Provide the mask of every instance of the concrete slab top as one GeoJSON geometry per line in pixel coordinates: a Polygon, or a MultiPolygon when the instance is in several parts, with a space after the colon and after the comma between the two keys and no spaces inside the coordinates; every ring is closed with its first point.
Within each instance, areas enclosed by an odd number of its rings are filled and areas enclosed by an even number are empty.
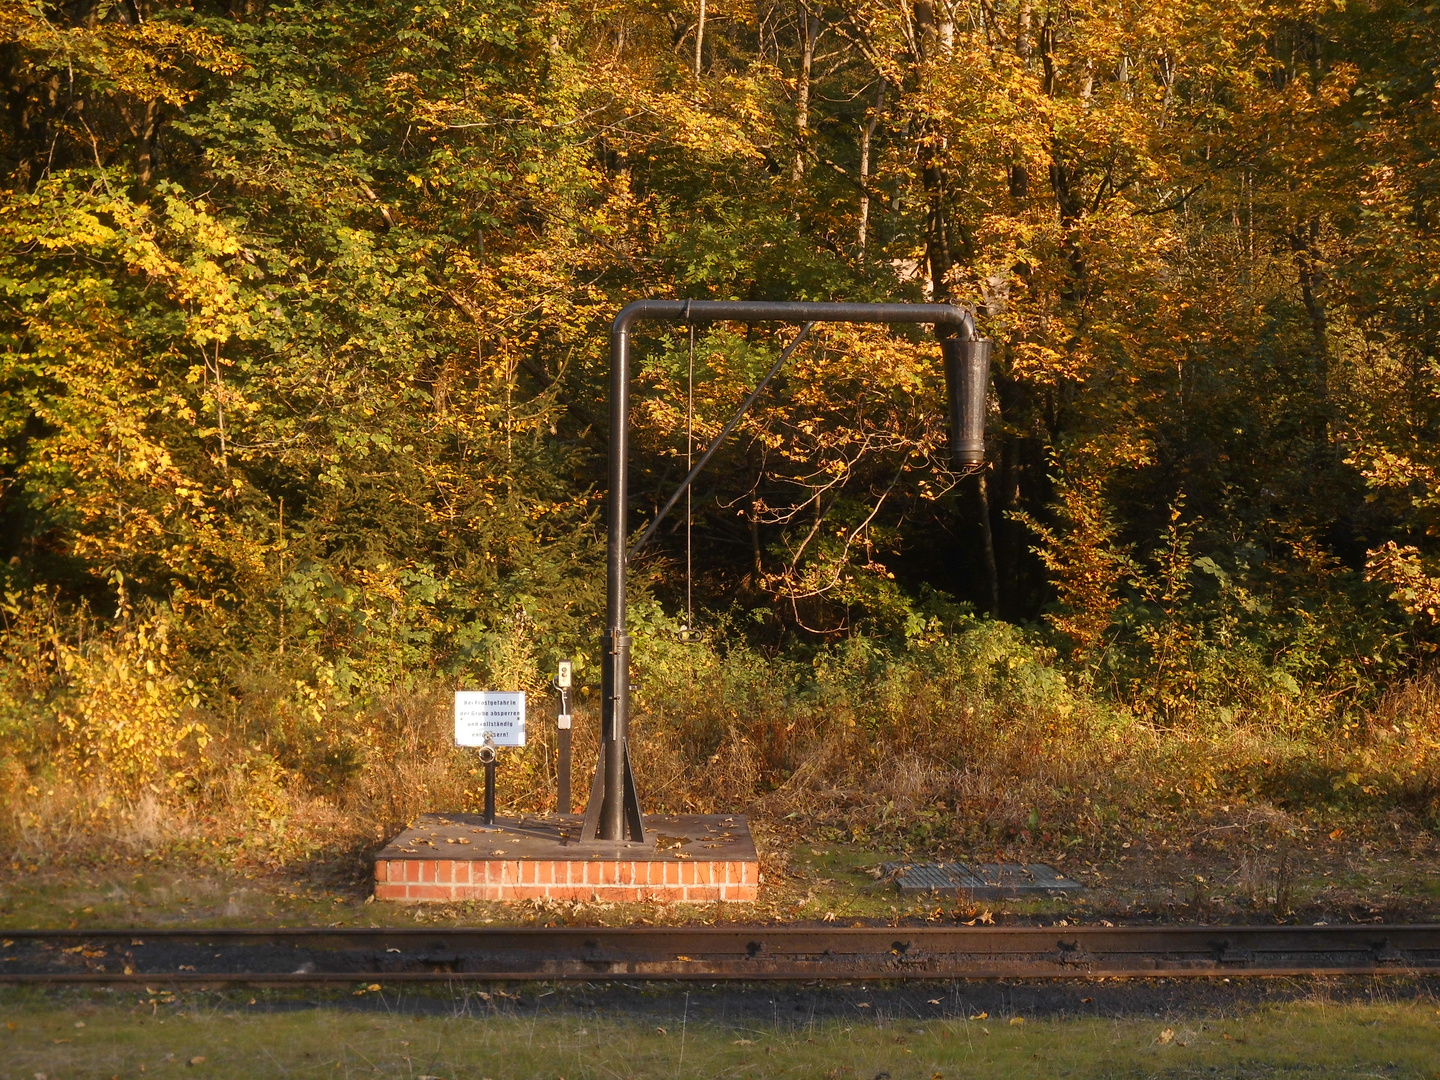
{"type": "Polygon", "coordinates": [[[436,859],[473,861],[508,860],[563,860],[688,861],[755,862],[758,857],[744,815],[644,815],[648,843],[579,841],[583,817],[579,815],[525,815],[518,817],[497,817],[495,825],[484,825],[483,815],[459,813],[424,814],[376,854],[375,860],[436,859]]]}

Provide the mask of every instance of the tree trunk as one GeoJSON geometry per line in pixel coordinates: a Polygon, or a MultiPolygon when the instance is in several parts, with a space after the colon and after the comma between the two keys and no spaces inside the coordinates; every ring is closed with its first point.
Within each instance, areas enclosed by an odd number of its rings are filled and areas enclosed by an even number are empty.
{"type": "MultiPolygon", "coordinates": [[[[926,259],[932,303],[948,303],[951,298],[951,272],[954,266],[954,254],[948,210],[948,179],[945,172],[943,156],[946,146],[938,135],[922,130],[919,138],[921,177],[928,205],[925,233],[926,259]]],[[[990,508],[989,482],[990,470],[987,465],[963,481],[962,505],[968,504],[968,511],[962,509],[962,527],[976,529],[979,567],[978,606],[994,617],[999,615],[999,583],[990,508]]],[[[936,7],[932,0],[918,0],[914,8],[916,60],[923,74],[930,63],[946,60],[953,49],[953,23],[947,14],[937,20],[936,7]]]]}
{"type": "Polygon", "coordinates": [[[977,545],[981,565],[980,586],[977,606],[992,617],[1000,617],[999,580],[992,523],[988,480],[991,470],[987,467],[975,473],[968,484],[971,522],[977,531],[977,545]]]}
{"type": "Polygon", "coordinates": [[[1313,433],[1316,442],[1329,448],[1328,319],[1320,290],[1323,286],[1324,272],[1320,267],[1318,248],[1320,221],[1312,218],[1307,224],[1290,232],[1289,238],[1296,260],[1303,305],[1306,311],[1312,340],[1312,390],[1316,417],[1313,433]]]}
{"type": "Polygon", "coordinates": [[[814,52],[819,20],[812,17],[808,9],[801,7],[801,61],[796,93],[796,147],[792,175],[793,180],[797,185],[804,179],[806,150],[809,128],[809,106],[814,52]]]}
{"type": "Polygon", "coordinates": [[[872,114],[862,129],[859,171],[861,193],[858,230],[858,262],[861,269],[865,265],[868,235],[868,224],[870,209],[869,183],[872,142],[884,105],[887,84],[882,76],[877,92],[872,114]]]}
{"type": "Polygon", "coordinates": [[[694,76],[698,82],[702,71],[703,42],[707,11],[706,0],[699,0],[699,6],[694,55],[694,76]]]}
{"type": "Polygon", "coordinates": [[[147,102],[145,115],[139,136],[138,170],[140,183],[146,186],[150,184],[157,163],[160,103],[157,99],[147,102]]]}

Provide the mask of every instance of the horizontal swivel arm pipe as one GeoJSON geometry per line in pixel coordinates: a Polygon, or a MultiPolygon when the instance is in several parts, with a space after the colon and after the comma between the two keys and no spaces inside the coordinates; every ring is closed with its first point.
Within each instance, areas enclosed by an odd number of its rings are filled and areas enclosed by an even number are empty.
{"type": "Polygon", "coordinates": [[[686,322],[736,321],[741,322],[821,322],[930,324],[961,329],[972,339],[978,336],[973,317],[969,311],[954,305],[935,304],[794,302],[747,301],[641,300],[627,305],[617,316],[612,326],[612,335],[627,334],[632,323],[639,319],[678,320],[686,322]]]}
{"type": "Polygon", "coordinates": [[[989,342],[979,337],[972,314],[958,306],[940,304],[843,303],[639,300],[624,307],[614,320],[611,333],[610,421],[606,629],[602,670],[602,759],[582,832],[582,840],[645,840],[637,793],[628,758],[629,635],[625,633],[626,615],[630,357],[630,327],[639,319],[684,321],[896,323],[932,324],[941,343],[950,398],[952,452],[958,465],[969,467],[983,464],[984,398],[988,372],[989,342]]]}

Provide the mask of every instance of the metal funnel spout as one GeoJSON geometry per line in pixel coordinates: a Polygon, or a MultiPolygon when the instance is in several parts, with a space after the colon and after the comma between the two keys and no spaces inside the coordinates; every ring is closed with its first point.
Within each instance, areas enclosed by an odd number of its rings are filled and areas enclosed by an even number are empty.
{"type": "Polygon", "coordinates": [[[956,337],[941,338],[950,415],[950,442],[952,461],[957,469],[969,469],[985,464],[985,422],[992,342],[988,339],[956,337]]]}

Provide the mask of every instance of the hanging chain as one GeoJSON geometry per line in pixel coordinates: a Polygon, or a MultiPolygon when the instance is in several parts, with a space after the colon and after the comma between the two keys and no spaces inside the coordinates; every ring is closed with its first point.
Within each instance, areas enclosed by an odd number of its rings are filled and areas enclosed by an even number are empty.
{"type": "MultiPolygon", "coordinates": [[[[686,635],[693,633],[692,523],[692,488],[687,485],[686,495],[686,635]]],[[[695,327],[693,323],[689,326],[689,347],[687,381],[687,433],[686,466],[688,475],[692,467],[693,443],[695,327]]]]}

